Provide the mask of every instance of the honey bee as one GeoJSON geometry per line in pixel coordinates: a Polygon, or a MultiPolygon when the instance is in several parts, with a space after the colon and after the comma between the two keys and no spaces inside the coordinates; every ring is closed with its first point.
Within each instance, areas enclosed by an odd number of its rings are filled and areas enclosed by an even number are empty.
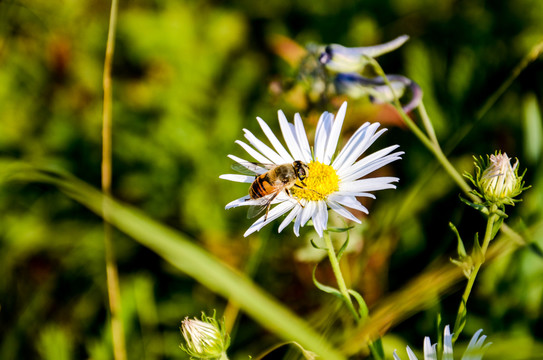
{"type": "Polygon", "coordinates": [[[255,206],[250,207],[248,213],[249,218],[255,217],[265,210],[266,212],[264,222],[267,218],[272,201],[283,191],[289,196],[291,196],[289,190],[293,187],[303,188],[306,184],[302,181],[308,176],[309,170],[308,165],[301,161],[297,160],[290,164],[272,165],[256,163],[238,164],[233,165],[233,168],[241,172],[245,173],[249,172],[256,177],[249,189],[250,200],[255,206]],[[259,175],[252,169],[264,168],[268,171],[259,175]],[[296,183],[299,181],[302,186],[296,183]]]}

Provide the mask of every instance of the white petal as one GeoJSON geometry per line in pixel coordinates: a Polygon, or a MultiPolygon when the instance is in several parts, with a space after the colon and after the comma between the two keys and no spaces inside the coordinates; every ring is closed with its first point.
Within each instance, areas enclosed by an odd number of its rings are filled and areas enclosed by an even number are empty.
{"type": "Polygon", "coordinates": [[[308,201],[307,203],[302,210],[301,214],[300,215],[300,225],[303,227],[307,223],[309,219],[311,219],[316,211],[316,203],[313,201],[308,201]]]}
{"type": "Polygon", "coordinates": [[[220,179],[222,179],[237,182],[246,183],[250,183],[254,182],[255,178],[255,176],[251,176],[238,174],[224,174],[219,176],[220,179]]]}
{"type": "Polygon", "coordinates": [[[228,209],[244,205],[247,205],[245,204],[250,198],[249,194],[233,201],[229,203],[225,206],[225,209],[228,209]]]}
{"type": "Polygon", "coordinates": [[[377,177],[375,178],[371,178],[348,182],[339,184],[339,190],[342,191],[363,192],[370,191],[374,191],[386,189],[394,189],[397,187],[389,183],[399,181],[399,178],[393,177],[377,177]]]}
{"type": "Polygon", "coordinates": [[[299,236],[299,230],[301,225],[303,226],[301,223],[302,219],[302,215],[304,211],[307,207],[308,203],[309,202],[303,199],[300,201],[303,207],[300,211],[296,218],[294,223],[293,230],[296,236],[299,236]]]}
{"type": "Polygon", "coordinates": [[[407,345],[406,349],[408,356],[410,360],[418,360],[418,359],[411,349],[407,345]]]}
{"type": "Polygon", "coordinates": [[[364,136],[362,140],[357,143],[355,147],[352,148],[350,152],[347,153],[344,160],[340,167],[333,167],[339,170],[343,170],[344,167],[349,167],[373,144],[378,137],[386,131],[386,129],[382,129],[375,134],[374,133],[377,129],[379,122],[371,125],[367,128],[367,132],[364,136]]]}
{"type": "Polygon", "coordinates": [[[346,112],[347,102],[344,102],[340,108],[333,123],[332,127],[327,143],[324,156],[324,164],[330,164],[332,158],[335,153],[346,112]]]}
{"type": "Polygon", "coordinates": [[[270,159],[273,163],[277,164],[281,164],[288,163],[288,161],[284,159],[272,149],[257,138],[247,129],[243,129],[246,139],[259,151],[265,156],[270,159]]]}
{"type": "Polygon", "coordinates": [[[333,116],[327,112],[324,112],[321,116],[317,125],[315,136],[314,147],[314,155],[316,160],[325,164],[324,159],[324,155],[326,148],[326,143],[327,145],[329,135],[332,125],[333,116]]]}
{"type": "MultiPolygon", "coordinates": [[[[344,166],[340,169],[336,169],[339,176],[347,176],[352,173],[356,171],[362,167],[382,157],[384,157],[391,153],[394,150],[400,146],[398,145],[394,145],[378,151],[366,156],[360,160],[350,166],[344,166]]],[[[392,155],[398,156],[403,154],[403,152],[397,152],[392,155]]]]}
{"type": "Polygon", "coordinates": [[[244,150],[258,162],[266,164],[273,164],[273,162],[247,144],[242,141],[236,139],[235,143],[239,144],[244,150]]]}
{"type": "Polygon", "coordinates": [[[329,196],[329,200],[334,201],[338,203],[347,207],[361,211],[367,214],[369,213],[367,208],[362,205],[354,196],[343,196],[335,194],[329,196]]]}
{"type": "Polygon", "coordinates": [[[286,160],[286,162],[291,163],[295,160],[292,157],[286,150],[277,138],[265,121],[258,117],[257,116],[257,121],[258,121],[263,131],[271,143],[282,158],[286,160]]]}
{"type": "Polygon", "coordinates": [[[376,199],[375,195],[370,193],[360,192],[358,192],[342,191],[341,190],[336,192],[332,195],[345,196],[364,197],[373,198],[371,199],[376,199]]]}
{"type": "Polygon", "coordinates": [[[331,165],[337,170],[341,170],[349,156],[353,152],[362,145],[366,138],[371,136],[375,130],[374,128],[372,134],[368,134],[368,130],[371,124],[367,122],[360,127],[355,132],[351,137],[331,165]]]}
{"type": "Polygon", "coordinates": [[[333,211],[347,219],[349,219],[358,223],[362,223],[360,222],[362,221],[357,218],[350,212],[346,209],[337,203],[333,201],[328,200],[327,203],[333,211]]]}
{"type": "Polygon", "coordinates": [[[393,353],[393,356],[394,360],[401,360],[401,359],[396,353],[396,348],[393,353]]]}
{"type": "Polygon", "coordinates": [[[244,238],[256,231],[259,231],[261,228],[287,212],[294,207],[296,203],[289,201],[283,201],[283,202],[272,208],[269,212],[266,220],[263,219],[267,216],[265,215],[261,216],[257,221],[250,226],[248,230],[244,234],[244,238]]]}
{"type": "Polygon", "coordinates": [[[283,136],[288,147],[291,153],[295,160],[301,160],[303,155],[298,144],[297,138],[293,132],[289,123],[282,111],[278,111],[278,116],[281,129],[283,136]]]}
{"type": "Polygon", "coordinates": [[[424,352],[424,359],[427,360],[437,360],[437,358],[436,347],[431,345],[430,338],[425,336],[424,340],[424,344],[423,348],[424,352]]]}
{"type": "Polygon", "coordinates": [[[316,210],[313,216],[313,224],[316,231],[322,239],[323,233],[327,226],[328,217],[327,206],[325,201],[317,201],[316,204],[316,210]]]}
{"type": "Polygon", "coordinates": [[[297,204],[299,206],[295,206],[293,210],[288,214],[280,225],[278,229],[278,232],[281,232],[285,227],[289,225],[292,221],[300,212],[302,208],[302,207],[297,204]]]}
{"type": "Polygon", "coordinates": [[[476,346],[479,335],[482,333],[482,329],[479,329],[472,337],[468,345],[467,349],[469,349],[476,346]]]}
{"type": "Polygon", "coordinates": [[[443,350],[443,355],[442,360],[454,360],[453,355],[452,334],[451,336],[449,325],[446,325],[444,329],[443,350]]]}
{"type": "Polygon", "coordinates": [[[295,126],[298,143],[303,156],[302,161],[308,163],[312,160],[311,149],[308,140],[307,135],[304,128],[302,119],[298,113],[296,113],[294,118],[295,120],[295,126]]]}
{"type": "Polygon", "coordinates": [[[385,157],[380,159],[377,159],[371,162],[366,164],[362,164],[358,165],[358,162],[350,168],[356,170],[345,176],[340,176],[342,181],[351,181],[359,179],[388,164],[394,161],[402,159],[401,157],[395,154],[403,154],[403,152],[399,152],[385,157]]]}

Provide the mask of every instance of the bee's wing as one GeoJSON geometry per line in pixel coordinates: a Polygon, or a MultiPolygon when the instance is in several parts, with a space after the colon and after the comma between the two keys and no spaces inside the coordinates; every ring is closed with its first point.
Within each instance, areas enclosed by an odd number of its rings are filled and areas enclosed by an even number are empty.
{"type": "Polygon", "coordinates": [[[281,185],[275,187],[275,190],[271,193],[263,197],[257,199],[249,200],[255,206],[250,206],[248,210],[247,218],[253,218],[261,214],[265,209],[267,212],[272,202],[277,196],[279,193],[285,189],[285,186],[281,185]]]}
{"type": "Polygon", "coordinates": [[[277,166],[273,164],[265,164],[253,162],[243,162],[239,163],[234,163],[231,168],[243,174],[248,175],[260,175],[273,168],[277,166]]]}
{"type": "Polygon", "coordinates": [[[253,206],[249,206],[247,214],[247,218],[250,219],[256,217],[266,210],[269,206],[271,204],[272,198],[274,194],[269,194],[271,195],[254,200],[250,200],[255,203],[254,204],[253,206]]]}

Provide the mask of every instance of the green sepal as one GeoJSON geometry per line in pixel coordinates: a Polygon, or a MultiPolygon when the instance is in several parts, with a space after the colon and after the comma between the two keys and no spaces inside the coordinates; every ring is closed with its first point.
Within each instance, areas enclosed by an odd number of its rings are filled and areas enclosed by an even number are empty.
{"type": "Polygon", "coordinates": [[[352,289],[348,289],[349,294],[353,296],[356,300],[359,306],[358,311],[359,315],[360,315],[362,325],[367,318],[369,314],[369,310],[366,303],[361,295],[356,291],[352,289]]]}
{"type": "Polygon", "coordinates": [[[319,282],[316,278],[316,273],[317,265],[315,265],[312,275],[313,282],[316,287],[322,291],[336,296],[341,299],[343,299],[343,297],[339,290],[333,287],[325,285],[319,282]]]}

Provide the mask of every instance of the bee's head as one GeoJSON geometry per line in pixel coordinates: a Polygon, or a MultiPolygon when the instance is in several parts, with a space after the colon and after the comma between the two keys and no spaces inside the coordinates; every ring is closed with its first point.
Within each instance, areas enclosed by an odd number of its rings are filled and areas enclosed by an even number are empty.
{"type": "Polygon", "coordinates": [[[303,162],[298,160],[293,162],[293,166],[296,173],[296,175],[300,181],[303,181],[307,176],[309,171],[309,167],[303,162]]]}

